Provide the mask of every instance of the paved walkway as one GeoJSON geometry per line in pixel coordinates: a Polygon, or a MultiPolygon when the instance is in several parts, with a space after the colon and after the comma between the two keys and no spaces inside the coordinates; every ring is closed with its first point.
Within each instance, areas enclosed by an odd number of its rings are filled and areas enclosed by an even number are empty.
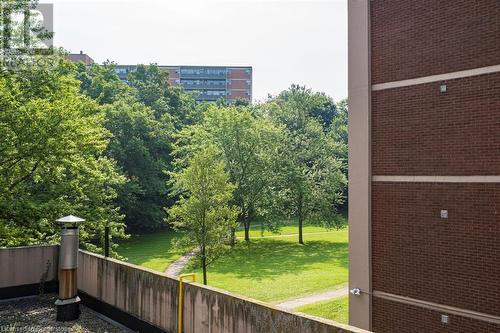
{"type": "Polygon", "coordinates": [[[177,260],[168,266],[165,271],[166,274],[171,276],[178,277],[180,274],[185,265],[187,264],[189,260],[195,256],[197,252],[197,250],[192,250],[192,251],[181,257],[177,260]]]}
{"type": "Polygon", "coordinates": [[[332,299],[340,298],[348,295],[348,286],[342,288],[329,291],[319,294],[312,295],[301,298],[286,301],[276,305],[279,307],[289,310],[309,304],[332,299]]]}

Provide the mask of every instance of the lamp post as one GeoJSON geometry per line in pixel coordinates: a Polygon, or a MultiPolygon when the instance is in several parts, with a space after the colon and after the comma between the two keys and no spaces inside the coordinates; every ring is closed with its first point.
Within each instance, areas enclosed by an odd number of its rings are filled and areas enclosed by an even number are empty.
{"type": "Polygon", "coordinates": [[[81,299],[77,296],[77,275],[78,259],[79,237],[79,225],[86,220],[70,215],[56,220],[61,226],[61,242],[59,252],[59,296],[55,303],[57,307],[57,321],[70,321],[78,319],[80,312],[79,304],[81,299]]]}

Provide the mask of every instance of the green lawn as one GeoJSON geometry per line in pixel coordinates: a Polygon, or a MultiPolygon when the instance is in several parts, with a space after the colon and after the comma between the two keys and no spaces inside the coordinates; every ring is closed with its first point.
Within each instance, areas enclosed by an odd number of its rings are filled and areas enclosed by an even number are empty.
{"type": "MultiPolygon", "coordinates": [[[[263,238],[259,227],[251,229],[251,244],[246,244],[241,238],[233,250],[208,267],[208,284],[245,296],[273,303],[333,289],[348,282],[348,228],[338,231],[334,231],[310,225],[304,226],[304,238],[306,243],[303,247],[297,243],[297,226],[293,223],[282,228],[279,235],[266,231],[263,238]]],[[[186,250],[175,249],[171,242],[179,235],[172,231],[162,231],[157,233],[134,235],[128,240],[121,243],[117,253],[128,258],[129,262],[163,272],[167,266],[179,258],[186,250]]],[[[201,281],[201,270],[192,263],[183,272],[195,271],[198,275],[198,281],[201,281]]],[[[236,235],[243,236],[245,231],[239,230],[236,235]]]]}
{"type": "MultiPolygon", "coordinates": [[[[250,230],[250,238],[260,238],[260,237],[285,235],[298,234],[298,222],[295,220],[287,220],[284,226],[282,226],[278,233],[274,233],[268,230],[263,230],[259,221],[252,222],[250,230]]],[[[323,227],[312,225],[303,225],[303,233],[315,233],[332,231],[331,229],[327,229],[323,227]]],[[[235,234],[239,237],[244,237],[244,231],[241,227],[235,234]]],[[[346,217],[339,214],[337,218],[343,220],[346,224],[346,217]]]]}
{"type": "Polygon", "coordinates": [[[320,317],[336,321],[341,323],[348,324],[348,296],[337,299],[319,302],[303,306],[296,309],[296,311],[320,317]]]}
{"type": "MultiPolygon", "coordinates": [[[[278,233],[274,233],[270,231],[266,230],[262,233],[261,229],[257,226],[250,228],[250,238],[261,238],[262,236],[266,237],[270,236],[291,235],[297,235],[298,239],[298,227],[295,223],[293,224],[282,227],[278,233]]],[[[308,225],[303,227],[303,233],[316,233],[332,231],[322,227],[316,226],[308,225]]],[[[244,238],[244,230],[238,230],[236,233],[237,237],[244,238]]]]}
{"type": "MultiPolygon", "coordinates": [[[[223,289],[260,300],[275,303],[288,299],[299,297],[324,291],[346,283],[348,279],[348,229],[319,234],[306,234],[321,231],[312,226],[306,226],[304,230],[305,246],[298,245],[297,236],[274,237],[253,239],[248,245],[243,241],[239,241],[235,249],[208,267],[208,284],[223,289]]],[[[201,270],[193,265],[185,268],[184,272],[195,271],[201,279],[201,270]]],[[[292,228],[287,232],[296,233],[296,228],[292,228]]]]}
{"type": "Polygon", "coordinates": [[[173,231],[169,230],[167,231],[160,231],[155,233],[131,235],[131,238],[121,243],[117,250],[119,254],[127,258],[129,262],[162,272],[166,269],[166,267],[183,255],[186,251],[174,248],[171,241],[178,235],[173,231]]]}

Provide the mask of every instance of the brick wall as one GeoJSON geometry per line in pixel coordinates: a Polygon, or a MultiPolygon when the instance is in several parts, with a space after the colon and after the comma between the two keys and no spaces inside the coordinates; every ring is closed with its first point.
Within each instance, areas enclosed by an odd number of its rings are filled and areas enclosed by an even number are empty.
{"type": "Polygon", "coordinates": [[[380,83],[451,72],[499,64],[500,54],[500,1],[496,0],[376,0],[371,2],[372,66],[372,83],[380,83]]]}
{"type": "MultiPolygon", "coordinates": [[[[440,93],[440,82],[376,91],[372,92],[372,166],[374,175],[500,175],[500,73],[495,73],[443,82],[447,85],[448,92],[440,93]]],[[[500,46],[500,35],[498,42],[500,46]]]]}
{"type": "Polygon", "coordinates": [[[228,89],[243,89],[250,90],[251,88],[251,84],[247,84],[247,80],[235,80],[233,79],[229,81],[232,83],[227,85],[228,89]]]}
{"type": "MultiPolygon", "coordinates": [[[[374,290],[493,315],[500,316],[500,183],[421,183],[373,182],[371,195],[372,285],[374,290]],[[448,210],[449,219],[440,219],[441,209],[448,210]]],[[[371,98],[371,131],[372,175],[421,176],[443,176],[500,175],[500,72],[466,78],[374,91],[371,98]],[[440,93],[441,84],[447,84],[447,93],[440,93]]],[[[500,64],[500,0],[374,0],[370,2],[371,62],[371,83],[375,84],[454,72],[500,64]]],[[[450,316],[450,324],[442,325],[439,312],[374,297],[372,305],[372,329],[378,332],[436,332],[500,332],[500,326],[459,316],[450,316]]]]}
{"type": "Polygon", "coordinates": [[[449,323],[445,324],[441,323],[441,312],[437,312],[432,310],[395,302],[389,300],[374,298],[373,303],[374,310],[372,319],[373,323],[373,330],[378,333],[461,333],[496,333],[500,332],[500,325],[449,314],[449,323]]]}
{"type": "Polygon", "coordinates": [[[227,96],[228,101],[229,100],[244,99],[248,99],[251,97],[246,95],[246,91],[228,89],[229,92],[230,90],[230,95],[227,96]]]}
{"type": "Polygon", "coordinates": [[[454,183],[388,183],[374,182],[372,188],[372,281],[374,290],[381,291],[422,300],[495,315],[500,314],[500,184],[454,183]],[[440,212],[443,208],[448,210],[448,219],[440,219],[440,212]]]}
{"type": "Polygon", "coordinates": [[[252,72],[250,69],[250,74],[247,74],[246,72],[247,68],[228,68],[230,72],[228,74],[228,79],[251,79],[252,77],[252,72]]]}

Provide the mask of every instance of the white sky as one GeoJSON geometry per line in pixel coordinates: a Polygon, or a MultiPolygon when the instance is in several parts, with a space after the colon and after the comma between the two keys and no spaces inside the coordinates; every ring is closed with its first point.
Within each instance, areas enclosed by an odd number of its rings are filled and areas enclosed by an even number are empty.
{"type": "Polygon", "coordinates": [[[347,96],[347,0],[150,0],[144,1],[90,0],[41,0],[54,3],[54,20],[55,44],[75,53],[82,50],[99,63],[108,59],[120,64],[155,63],[163,65],[251,65],[254,71],[254,99],[263,100],[268,93],[276,94],[294,83],[305,85],[317,91],[323,91],[338,100],[347,96]]]}

